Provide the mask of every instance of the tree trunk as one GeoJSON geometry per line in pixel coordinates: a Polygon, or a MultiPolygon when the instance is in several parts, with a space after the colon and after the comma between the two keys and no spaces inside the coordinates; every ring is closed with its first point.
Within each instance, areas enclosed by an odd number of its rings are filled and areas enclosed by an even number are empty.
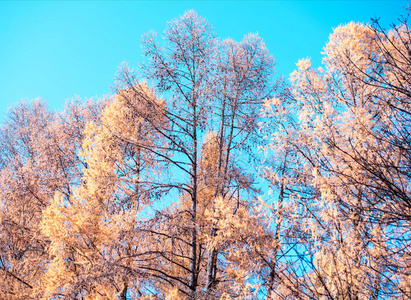
{"type": "Polygon", "coordinates": [[[195,97],[192,104],[193,108],[193,149],[191,173],[191,178],[192,192],[191,197],[190,226],[192,226],[191,230],[190,243],[191,250],[190,257],[190,278],[189,285],[194,299],[197,286],[197,227],[196,223],[197,203],[197,144],[197,127],[196,104],[195,97]]]}

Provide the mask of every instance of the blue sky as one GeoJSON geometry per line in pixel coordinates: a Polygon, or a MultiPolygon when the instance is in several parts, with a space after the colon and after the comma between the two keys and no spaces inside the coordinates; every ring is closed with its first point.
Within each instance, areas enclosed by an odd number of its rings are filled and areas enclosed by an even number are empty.
{"type": "Polygon", "coordinates": [[[61,109],[65,101],[72,98],[76,95],[85,98],[96,97],[111,93],[115,74],[119,65],[125,61],[134,66],[141,61],[140,38],[146,31],[153,30],[161,33],[165,28],[166,22],[182,14],[189,9],[195,9],[199,14],[207,19],[221,38],[230,37],[240,41],[246,33],[258,32],[277,61],[277,73],[286,76],[294,69],[299,58],[311,57],[315,66],[321,63],[321,52],[333,28],[351,21],[368,23],[371,17],[380,17],[384,27],[396,21],[409,1],[83,1],[0,1],[0,121],[8,108],[21,100],[28,100],[41,97],[54,109],[61,109]]]}

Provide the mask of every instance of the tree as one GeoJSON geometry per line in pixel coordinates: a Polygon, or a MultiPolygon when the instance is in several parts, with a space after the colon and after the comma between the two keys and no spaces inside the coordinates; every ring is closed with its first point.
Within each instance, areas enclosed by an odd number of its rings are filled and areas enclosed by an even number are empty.
{"type": "Polygon", "coordinates": [[[39,225],[42,218],[42,210],[46,208],[53,194],[57,191],[64,195],[70,195],[72,189],[79,181],[83,164],[77,153],[82,135],[82,128],[85,122],[99,113],[101,105],[94,103],[92,107],[89,103],[80,104],[77,100],[69,103],[65,114],[58,114],[49,110],[43,101],[36,100],[31,103],[21,102],[8,112],[8,117],[1,129],[0,166],[1,205],[0,216],[0,241],[1,247],[0,268],[1,276],[0,283],[1,297],[7,299],[33,299],[42,295],[41,278],[47,267],[49,242],[41,232],[39,225]]]}
{"type": "MultiPolygon", "coordinates": [[[[218,135],[218,157],[215,171],[217,180],[215,184],[212,199],[212,204],[217,197],[230,198],[233,192],[238,192],[244,188],[241,183],[230,188],[229,166],[238,169],[238,174],[247,172],[244,166],[240,172],[241,162],[236,157],[248,155],[252,157],[256,153],[252,148],[262,144],[262,138],[257,134],[259,117],[262,101],[274,93],[277,84],[271,80],[274,73],[274,60],[269,54],[261,38],[255,34],[249,34],[244,37],[243,41],[237,43],[230,39],[222,41],[219,46],[222,50],[217,55],[215,79],[213,83],[215,89],[214,96],[217,100],[215,106],[216,112],[213,117],[218,121],[216,131],[218,135]]],[[[217,274],[217,250],[212,248],[208,257],[206,291],[209,292],[213,287],[217,274]]],[[[215,236],[218,229],[214,224],[211,229],[211,237],[215,236]]],[[[246,185],[251,188],[252,177],[248,176],[246,185]]]]}
{"type": "MultiPolygon", "coordinates": [[[[187,213],[190,217],[185,229],[176,224],[176,231],[181,233],[184,240],[188,229],[190,239],[181,243],[190,247],[189,252],[174,254],[167,250],[163,250],[171,256],[167,258],[169,264],[178,270],[178,276],[170,276],[169,271],[162,271],[161,278],[168,282],[177,281],[176,285],[184,285],[179,289],[181,293],[194,297],[199,286],[206,288],[206,294],[210,292],[216,282],[218,252],[214,247],[210,247],[218,229],[213,224],[210,229],[210,240],[204,243],[198,240],[202,216],[199,212],[200,202],[210,203],[212,207],[216,198],[222,197],[236,202],[234,195],[243,191],[252,192],[252,177],[240,175],[248,168],[242,168],[240,160],[234,159],[233,153],[253,156],[255,152],[248,142],[262,143],[257,134],[259,108],[263,100],[274,92],[275,85],[272,81],[274,63],[259,35],[247,35],[240,44],[230,40],[218,41],[210,26],[193,11],[189,11],[179,18],[170,22],[165,32],[166,45],[162,48],[157,42],[154,33],[150,33],[144,37],[144,50],[149,62],[142,68],[146,77],[166,99],[168,109],[163,112],[168,127],[154,127],[155,131],[165,139],[165,148],[172,156],[158,155],[159,148],[151,148],[152,153],[171,168],[184,175],[166,184],[161,185],[177,188],[182,195],[185,203],[170,215],[170,211],[161,215],[162,223],[169,219],[172,224],[177,219],[183,222],[180,213],[187,213]],[[198,150],[202,140],[206,141],[205,135],[216,132],[216,163],[213,167],[213,175],[216,179],[199,188],[206,174],[200,174],[200,154],[198,150]],[[204,249],[208,249],[205,282],[200,282],[204,249]],[[199,199],[202,188],[210,190],[209,199],[199,199]],[[189,267],[180,262],[181,256],[189,257],[189,267]],[[190,205],[186,207],[188,198],[190,205]]],[[[120,74],[120,87],[130,89],[139,85],[136,75],[125,67],[120,74]]],[[[153,224],[154,228],[151,232],[160,232],[157,224],[153,224]]],[[[174,231],[168,226],[168,231],[174,231]]],[[[170,266],[163,264],[169,270],[170,266]]]]}
{"type": "Polygon", "coordinates": [[[162,124],[158,114],[164,107],[164,101],[157,99],[154,93],[144,84],[138,88],[150,102],[128,102],[124,99],[140,99],[129,97],[132,91],[122,90],[114,101],[105,107],[97,123],[89,122],[84,131],[85,136],[82,146],[81,154],[87,167],[83,171],[82,184],[75,188],[68,199],[58,192],[43,213],[42,231],[50,240],[49,252],[51,259],[46,274],[42,279],[43,283],[42,287],[48,297],[63,297],[69,299],[75,299],[84,297],[113,299],[116,295],[125,300],[128,295],[143,295],[140,290],[144,277],[141,273],[134,277],[133,270],[137,270],[141,267],[132,257],[144,249],[138,230],[141,221],[141,213],[152,201],[153,193],[147,184],[159,171],[147,148],[154,147],[154,143],[160,141],[153,134],[145,119],[137,117],[135,111],[144,112],[145,118],[156,119],[149,124],[162,124]],[[146,103],[157,105],[152,107],[146,103]]]}
{"type": "Polygon", "coordinates": [[[298,64],[299,69],[292,74],[292,88],[287,96],[272,102],[273,111],[269,112],[281,121],[276,136],[285,140],[300,161],[294,169],[299,171],[299,180],[309,192],[308,197],[293,186],[290,192],[295,194],[304,213],[304,221],[301,227],[304,235],[299,234],[301,247],[297,251],[300,271],[294,273],[289,290],[297,291],[300,297],[356,299],[372,299],[394,297],[404,299],[410,297],[408,279],[409,237],[405,230],[409,225],[409,150],[409,82],[408,78],[409,60],[409,29],[405,19],[400,26],[395,26],[389,31],[383,30],[376,20],[373,26],[350,23],[335,29],[325,49],[325,69],[312,69],[309,59],[301,60],[298,64]],[[298,115],[290,113],[291,108],[298,110],[298,115]]]}

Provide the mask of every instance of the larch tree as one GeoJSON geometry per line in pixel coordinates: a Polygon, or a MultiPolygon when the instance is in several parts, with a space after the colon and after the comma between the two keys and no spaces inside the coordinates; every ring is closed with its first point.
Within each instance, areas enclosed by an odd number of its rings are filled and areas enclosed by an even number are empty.
{"type": "Polygon", "coordinates": [[[1,129],[1,177],[0,184],[2,188],[0,193],[1,205],[0,219],[1,245],[1,267],[0,296],[5,299],[34,299],[42,296],[41,278],[47,268],[49,240],[41,233],[40,222],[42,218],[42,211],[47,207],[53,194],[57,191],[64,195],[69,196],[74,186],[79,184],[83,162],[77,154],[83,137],[82,131],[87,120],[91,120],[100,113],[101,104],[87,102],[83,104],[76,100],[68,103],[65,113],[58,113],[50,111],[43,101],[36,100],[31,103],[22,102],[10,110],[6,120],[1,129]]]}
{"type": "MultiPolygon", "coordinates": [[[[149,62],[145,68],[145,74],[149,82],[153,81],[157,90],[162,93],[167,102],[167,109],[163,113],[165,124],[161,126],[153,126],[153,128],[165,141],[163,147],[171,154],[165,155],[160,153],[161,148],[155,147],[151,149],[152,153],[157,156],[158,160],[173,168],[181,174],[167,183],[168,186],[177,188],[180,192],[187,193],[190,200],[189,210],[181,212],[189,214],[189,221],[184,225],[186,233],[182,237],[190,247],[187,254],[189,266],[184,266],[184,272],[177,277],[164,270],[159,269],[158,276],[167,282],[176,280],[184,286],[184,291],[189,295],[194,295],[198,286],[198,274],[199,270],[198,251],[197,205],[198,201],[198,168],[199,146],[201,139],[201,131],[206,127],[209,101],[210,80],[212,72],[211,61],[215,40],[210,26],[193,12],[189,12],[177,19],[170,22],[165,32],[166,49],[161,48],[157,42],[155,33],[148,33],[143,40],[143,50],[149,62]]],[[[134,89],[139,84],[132,73],[125,68],[121,73],[122,80],[121,84],[130,89],[134,89]]],[[[170,262],[174,268],[180,266],[178,254],[172,252],[170,262]]],[[[158,224],[153,224],[152,233],[158,233],[158,224]]]]}
{"type": "MultiPolygon", "coordinates": [[[[246,35],[244,40],[238,43],[231,40],[219,41],[208,23],[193,11],[189,11],[179,18],[170,22],[164,34],[165,42],[163,47],[157,42],[155,33],[148,33],[143,40],[143,48],[148,61],[143,67],[143,75],[152,83],[167,102],[167,108],[164,112],[164,118],[168,124],[168,128],[155,126],[154,129],[167,141],[164,145],[170,155],[166,157],[157,153],[160,148],[152,148],[152,152],[173,171],[182,174],[162,185],[176,188],[184,199],[182,206],[159,216],[159,220],[153,226],[158,227],[161,218],[161,223],[167,224],[166,220],[172,223],[179,219],[176,232],[185,232],[182,243],[190,249],[177,254],[167,251],[168,264],[180,270],[172,276],[164,269],[160,275],[165,281],[176,282],[183,294],[193,297],[200,294],[203,288],[208,296],[216,283],[218,255],[218,250],[213,240],[218,230],[215,223],[208,227],[207,242],[199,241],[201,219],[204,218],[199,207],[206,207],[202,202],[208,203],[213,211],[215,198],[223,198],[236,204],[239,194],[248,194],[253,191],[253,178],[248,173],[251,167],[244,160],[256,154],[254,147],[263,140],[257,134],[259,110],[263,100],[274,92],[275,84],[271,79],[274,72],[274,62],[260,37],[255,34],[246,35]],[[199,149],[207,143],[206,135],[215,133],[214,143],[216,154],[216,163],[213,167],[214,180],[206,182],[202,176],[211,176],[200,172],[200,162],[202,158],[199,149]],[[181,262],[183,257],[188,259],[189,266],[181,262]],[[187,214],[190,218],[186,222],[181,214],[187,214]],[[203,189],[210,191],[206,198],[203,189]],[[204,259],[207,263],[204,271],[204,259]]],[[[120,88],[132,89],[139,84],[136,75],[125,67],[120,74],[120,88]]],[[[155,228],[151,233],[160,233],[159,228],[155,228]]],[[[169,268],[165,262],[163,266],[169,268]]],[[[164,234],[164,228],[160,231],[164,234]]]]}
{"type": "Polygon", "coordinates": [[[335,29],[325,49],[324,69],[313,69],[308,59],[299,60],[298,69],[291,75],[292,85],[288,96],[271,102],[270,115],[283,116],[275,136],[291,142],[291,149],[300,160],[295,166],[296,171],[302,163],[300,178],[304,180],[309,197],[294,188],[295,194],[304,213],[299,243],[303,245],[298,252],[300,270],[292,280],[289,290],[297,291],[300,298],[348,299],[409,298],[410,294],[408,275],[410,246],[407,231],[409,224],[409,153],[408,148],[409,140],[409,48],[410,34],[406,20],[386,32],[376,23],[372,26],[350,23],[335,29]],[[290,113],[291,107],[299,113],[290,113]]]}
{"type": "MultiPolygon", "coordinates": [[[[218,45],[221,50],[217,53],[216,70],[213,83],[215,102],[214,106],[215,112],[212,117],[217,123],[216,129],[218,141],[218,157],[215,172],[217,179],[212,198],[212,208],[215,197],[220,197],[228,199],[233,196],[233,192],[239,192],[244,189],[244,185],[251,187],[253,179],[247,172],[247,166],[238,158],[250,159],[258,152],[253,149],[262,144],[262,136],[258,134],[261,107],[264,99],[269,98],[276,91],[277,83],[273,82],[274,66],[274,61],[260,37],[254,33],[245,36],[242,41],[238,43],[230,39],[222,41],[218,45]],[[235,185],[230,184],[229,166],[237,169],[237,173],[246,176],[235,185]]],[[[217,274],[218,251],[212,247],[208,256],[206,290],[207,294],[213,288],[217,274]]],[[[214,224],[211,229],[210,236],[215,236],[218,229],[214,224]]],[[[246,189],[249,193],[251,188],[246,189]]]]}
{"type": "Polygon", "coordinates": [[[161,173],[147,148],[154,147],[154,143],[161,141],[151,131],[151,125],[161,123],[160,111],[164,108],[164,102],[157,98],[147,86],[141,85],[139,89],[149,101],[129,102],[124,99],[142,99],[129,96],[134,91],[122,90],[114,101],[105,107],[98,122],[90,122],[85,126],[81,154],[87,167],[83,171],[82,182],[68,198],[58,192],[43,213],[42,231],[50,240],[49,253],[51,258],[48,269],[42,279],[43,289],[49,297],[61,297],[69,299],[111,299],[117,296],[123,299],[130,297],[144,296],[144,279],[148,277],[135,257],[144,250],[143,239],[139,233],[140,226],[143,221],[142,213],[154,198],[153,193],[147,183],[161,173]],[[134,111],[144,112],[145,118],[156,119],[149,124],[134,111]]]}
{"type": "Polygon", "coordinates": [[[2,145],[1,150],[1,254],[0,262],[1,268],[1,297],[8,298],[14,298],[31,297],[38,282],[38,274],[44,270],[46,258],[45,249],[47,245],[41,237],[38,226],[42,210],[47,204],[52,188],[48,182],[52,177],[47,176],[53,174],[54,168],[49,169],[49,175],[45,172],[47,157],[44,152],[45,148],[41,141],[49,132],[49,125],[48,120],[55,117],[42,102],[37,101],[32,104],[22,103],[8,112],[8,120],[2,129],[1,134],[2,145]]]}

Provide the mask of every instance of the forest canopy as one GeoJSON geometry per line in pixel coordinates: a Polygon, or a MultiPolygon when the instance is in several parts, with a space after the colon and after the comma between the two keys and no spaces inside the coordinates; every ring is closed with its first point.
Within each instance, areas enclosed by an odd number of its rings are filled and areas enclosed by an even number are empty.
{"type": "Polygon", "coordinates": [[[98,99],[68,101],[62,111],[53,111],[41,100],[21,102],[10,109],[0,129],[0,299],[380,299],[411,299],[411,33],[407,17],[384,29],[376,18],[369,24],[350,23],[334,28],[324,49],[322,67],[314,68],[308,58],[298,61],[297,68],[286,80],[275,72],[275,60],[258,34],[248,34],[240,41],[219,38],[208,21],[191,10],[168,23],[160,39],[154,31],[141,38],[145,61],[135,70],[124,63],[117,72],[114,95],[98,99]]]}

